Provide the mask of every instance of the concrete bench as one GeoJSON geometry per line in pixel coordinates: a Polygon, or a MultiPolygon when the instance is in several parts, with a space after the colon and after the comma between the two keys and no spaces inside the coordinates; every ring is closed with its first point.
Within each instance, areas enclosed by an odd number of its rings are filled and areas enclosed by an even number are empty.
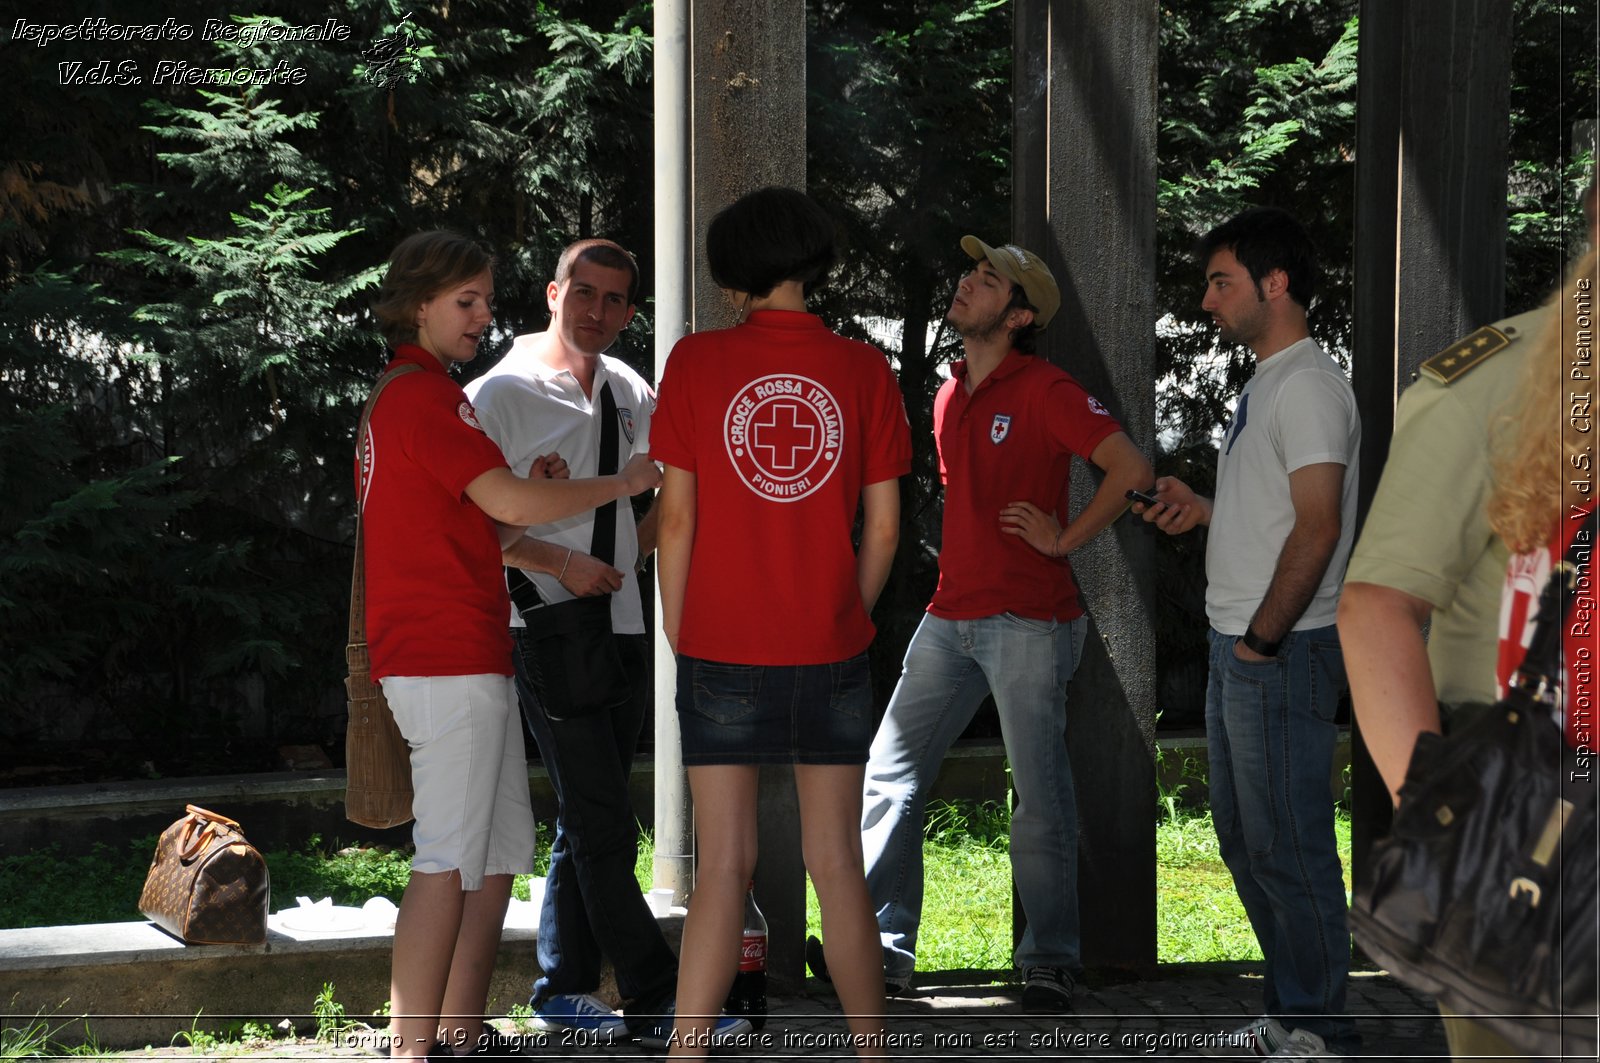
{"type": "MultiPolygon", "coordinates": [[[[349,1018],[361,1020],[379,1011],[388,999],[393,931],[369,929],[329,932],[296,931],[285,926],[282,912],[269,916],[268,942],[261,946],[187,945],[147,921],[0,930],[0,1001],[7,1016],[0,1023],[16,1027],[39,1013],[57,1023],[85,1014],[94,1039],[107,1049],[167,1045],[179,1029],[225,1030],[232,1022],[248,1020],[275,1026],[287,1017],[302,1033],[314,1031],[313,1001],[327,982],[349,1018]]],[[[503,933],[487,1011],[497,1016],[526,1001],[538,970],[535,955],[537,904],[514,904],[503,933]]],[[[682,909],[659,920],[674,949],[681,935],[682,909]]],[[[82,1035],[81,1024],[69,1024],[57,1037],[66,1043],[82,1035]]],[[[601,993],[616,1001],[609,975],[601,993]]]]}

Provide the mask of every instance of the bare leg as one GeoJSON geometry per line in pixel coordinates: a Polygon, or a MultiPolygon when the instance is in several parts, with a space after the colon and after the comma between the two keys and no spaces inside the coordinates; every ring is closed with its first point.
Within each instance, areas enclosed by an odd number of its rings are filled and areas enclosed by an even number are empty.
{"type": "MultiPolygon", "coordinates": [[[[753,765],[689,766],[687,773],[695,808],[695,832],[698,856],[695,887],[689,903],[681,944],[675,1026],[668,1058],[706,1059],[710,1034],[729,993],[737,967],[745,893],[756,862],[757,848],[756,815],[759,768],[753,765]]],[[[860,777],[856,784],[859,804],[860,777]]]]}
{"type": "Polygon", "coordinates": [[[389,1033],[396,1039],[390,1054],[399,1057],[423,1056],[436,1040],[447,980],[462,923],[464,896],[458,872],[428,873],[412,872],[402,899],[396,923],[390,994],[392,1016],[389,1033]]]}
{"type": "Polygon", "coordinates": [[[805,864],[819,900],[826,962],[850,1031],[857,1037],[857,1054],[864,1058],[883,1058],[885,999],[882,952],[877,921],[865,880],[860,824],[864,773],[863,765],[794,765],[801,818],[802,846],[805,864]]]}
{"type": "Polygon", "coordinates": [[[464,1051],[475,1046],[483,1030],[482,1021],[486,1005],[488,987],[495,965],[514,877],[510,875],[486,875],[481,890],[466,892],[460,923],[441,1008],[441,1040],[464,1051]]]}

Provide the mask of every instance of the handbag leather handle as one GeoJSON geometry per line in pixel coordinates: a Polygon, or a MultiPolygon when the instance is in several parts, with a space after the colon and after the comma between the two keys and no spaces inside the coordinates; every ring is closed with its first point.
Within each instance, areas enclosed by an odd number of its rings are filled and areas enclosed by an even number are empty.
{"type": "Polygon", "coordinates": [[[236,829],[240,828],[240,823],[230,818],[213,812],[192,804],[188,804],[185,809],[190,815],[223,824],[236,829]]]}
{"type": "Polygon", "coordinates": [[[183,840],[178,847],[178,854],[180,861],[187,864],[204,851],[215,832],[215,824],[191,817],[186,827],[183,840]]]}
{"type": "Polygon", "coordinates": [[[242,831],[238,822],[230,818],[191,804],[185,806],[188,815],[183,838],[178,847],[179,858],[186,863],[204,852],[212,839],[223,833],[238,834],[242,839],[242,831]]]}

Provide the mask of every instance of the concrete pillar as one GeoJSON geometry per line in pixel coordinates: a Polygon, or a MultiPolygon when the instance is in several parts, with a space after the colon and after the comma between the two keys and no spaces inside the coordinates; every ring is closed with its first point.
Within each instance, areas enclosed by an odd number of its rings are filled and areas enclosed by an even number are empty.
{"type": "MultiPolygon", "coordinates": [[[[1016,241],[1045,256],[1062,289],[1062,308],[1041,337],[1040,352],[1072,374],[1112,410],[1138,445],[1154,452],[1154,384],[1157,4],[1149,0],[1020,0],[1014,6],[1013,230],[1016,241]]],[[[1156,684],[1153,625],[1154,542],[1144,524],[1124,517],[1070,559],[1092,621],[1084,657],[1068,694],[1067,735],[1078,795],[1080,830],[1079,890],[1084,962],[1092,966],[1146,967],[1156,960],[1154,726],[1156,684]]],[[[1075,513],[1087,503],[1100,480],[1087,464],[1075,461],[1070,495],[1075,513]]]]}
{"type": "MultiPolygon", "coordinates": [[[[1512,23],[1512,0],[1454,0],[1401,4],[1380,0],[1362,0],[1358,85],[1353,352],[1353,383],[1363,422],[1359,509],[1364,517],[1386,460],[1396,401],[1423,361],[1466,332],[1503,316],[1512,23]]],[[[1353,864],[1359,877],[1372,840],[1387,831],[1391,807],[1387,793],[1357,734],[1353,763],[1353,864]]]]}
{"type": "MultiPolygon", "coordinates": [[[[773,184],[805,189],[805,5],[780,0],[660,0],[656,3],[657,221],[659,275],[677,272],[682,285],[670,304],[658,279],[657,373],[682,332],[732,325],[732,315],[704,263],[704,232],[714,213],[751,189],[773,184]]],[[[769,923],[769,975],[778,990],[794,989],[804,977],[805,885],[792,771],[767,769],[762,770],[757,896],[769,923]]],[[[657,645],[657,778],[682,779],[674,703],[675,670],[663,640],[657,645]]],[[[684,821],[669,807],[667,825],[677,829],[684,821]]],[[[682,889],[680,874],[662,884],[682,889]]],[[[661,832],[664,812],[658,802],[657,825],[661,832]]],[[[657,879],[664,874],[658,854],[657,879]]]]}

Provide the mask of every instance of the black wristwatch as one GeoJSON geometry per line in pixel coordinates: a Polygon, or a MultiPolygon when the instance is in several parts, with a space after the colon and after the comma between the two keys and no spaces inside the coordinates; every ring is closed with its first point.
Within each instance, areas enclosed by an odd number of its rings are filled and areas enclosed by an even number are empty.
{"type": "Polygon", "coordinates": [[[1248,627],[1240,640],[1245,646],[1257,654],[1266,657],[1277,657],[1282,641],[1267,641],[1257,634],[1252,627],[1248,627]]]}

